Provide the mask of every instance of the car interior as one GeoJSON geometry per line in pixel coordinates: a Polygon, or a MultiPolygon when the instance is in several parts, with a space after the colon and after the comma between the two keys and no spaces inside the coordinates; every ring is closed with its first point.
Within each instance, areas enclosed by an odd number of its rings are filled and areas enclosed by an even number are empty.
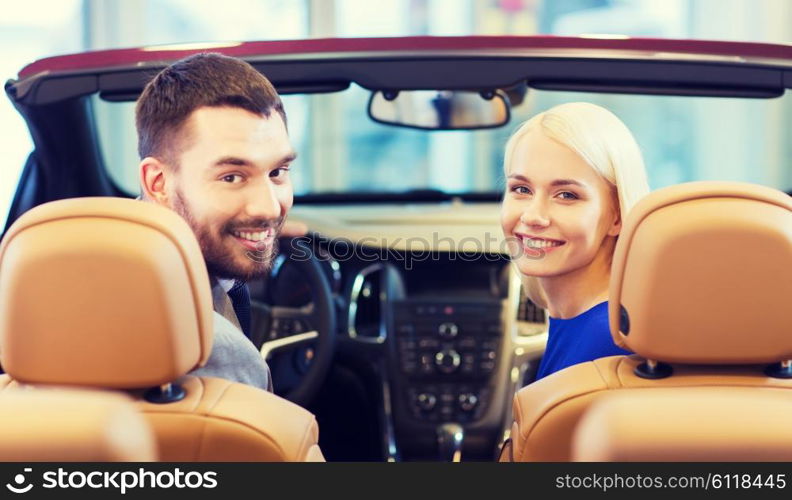
{"type": "MultiPolygon", "coordinates": [[[[145,417],[157,443],[158,461],[433,461],[708,460],[725,447],[655,448],[656,441],[620,441],[592,428],[638,419],[648,435],[698,436],[698,428],[667,425],[690,398],[725,407],[751,389],[759,409],[749,422],[775,422],[770,415],[791,386],[788,297],[792,295],[792,198],[782,191],[792,186],[711,180],[754,174],[754,164],[721,173],[717,131],[702,134],[715,159],[685,150],[691,132],[678,118],[692,110],[745,103],[782,117],[792,83],[792,54],[783,45],[643,39],[589,39],[570,37],[409,37],[248,43],[211,50],[244,58],[273,82],[290,114],[290,132],[307,172],[295,177],[295,204],[288,218],[308,226],[308,235],[283,241],[269,277],[250,281],[253,341],[271,367],[275,395],[234,383],[186,375],[208,358],[213,317],[205,267],[191,229],[174,213],[135,201],[137,159],[128,142],[115,141],[114,130],[132,126],[134,102],[147,82],[168,63],[199,51],[191,48],[151,51],[132,49],[47,58],[28,65],[5,85],[6,94],[27,123],[35,146],[22,171],[0,250],[0,387],[77,385],[126,394],[145,417]],[[636,132],[664,123],[663,144],[641,143],[657,171],[657,189],[631,213],[614,257],[609,314],[614,339],[636,355],[595,360],[533,382],[547,342],[548,313],[528,299],[509,259],[498,220],[503,187],[502,147],[511,130],[527,117],[560,101],[593,100],[634,115],[636,132]],[[645,420],[641,403],[660,406],[667,391],[681,396],[667,418],[645,420]],[[705,166],[690,179],[672,156],[677,153],[705,166]],[[340,137],[330,116],[349,123],[349,137],[340,137]],[[611,393],[636,394],[632,404],[622,404],[611,393]],[[339,141],[353,153],[340,155],[339,141]]],[[[787,456],[756,444],[765,452],[745,456],[733,447],[723,457],[770,459],[787,456]]],[[[777,184],[792,180],[778,159],[777,184]]],[[[747,422],[732,414],[723,426],[747,422]]]]}

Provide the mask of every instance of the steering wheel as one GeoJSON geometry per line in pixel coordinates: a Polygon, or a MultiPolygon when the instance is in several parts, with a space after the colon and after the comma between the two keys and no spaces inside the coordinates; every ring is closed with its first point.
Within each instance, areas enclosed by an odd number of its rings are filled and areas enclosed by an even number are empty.
{"type": "MultiPolygon", "coordinates": [[[[304,237],[281,240],[278,261],[270,275],[263,283],[251,283],[251,338],[266,360],[272,360],[272,354],[298,350],[302,360],[300,368],[300,380],[283,395],[287,399],[302,406],[309,404],[325,379],[331,365],[334,354],[336,333],[336,312],[332,289],[325,270],[304,237]],[[278,273],[286,265],[292,266],[301,276],[310,291],[310,302],[300,307],[289,307],[271,304],[276,301],[272,298],[273,283],[279,278],[278,273]]],[[[278,388],[277,370],[273,370],[273,385],[278,388]]]]}

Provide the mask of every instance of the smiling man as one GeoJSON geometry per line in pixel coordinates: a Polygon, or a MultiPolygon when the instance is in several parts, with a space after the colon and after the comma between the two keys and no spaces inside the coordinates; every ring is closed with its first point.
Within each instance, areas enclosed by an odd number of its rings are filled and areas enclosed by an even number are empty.
{"type": "Polygon", "coordinates": [[[211,356],[206,366],[192,373],[229,379],[272,390],[272,383],[268,367],[251,342],[244,337],[249,334],[250,304],[245,281],[268,273],[277,250],[277,239],[294,198],[288,169],[295,156],[288,135],[282,102],[270,82],[246,62],[217,54],[198,54],[179,61],[164,69],[144,89],[136,108],[142,199],[171,208],[182,216],[195,233],[210,275],[215,313],[215,339],[211,356]]]}

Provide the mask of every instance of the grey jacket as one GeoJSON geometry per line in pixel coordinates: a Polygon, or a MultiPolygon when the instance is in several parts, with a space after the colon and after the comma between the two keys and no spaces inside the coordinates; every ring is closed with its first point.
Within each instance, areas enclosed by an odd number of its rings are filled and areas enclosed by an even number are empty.
{"type": "Polygon", "coordinates": [[[246,384],[272,392],[273,388],[269,367],[259,352],[243,333],[239,324],[230,299],[226,292],[215,279],[211,279],[213,303],[214,307],[214,339],[211,355],[205,366],[192,371],[191,375],[216,377],[246,384]]]}

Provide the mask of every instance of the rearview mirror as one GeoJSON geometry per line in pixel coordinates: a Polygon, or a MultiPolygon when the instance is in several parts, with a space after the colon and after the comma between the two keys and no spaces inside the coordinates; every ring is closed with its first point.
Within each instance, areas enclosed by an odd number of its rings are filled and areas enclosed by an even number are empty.
{"type": "Polygon", "coordinates": [[[505,94],[500,90],[482,92],[472,91],[440,90],[408,90],[406,91],[374,91],[369,101],[368,114],[374,121],[385,124],[413,128],[433,130],[464,130],[500,127],[510,121],[510,104],[505,94]]]}

